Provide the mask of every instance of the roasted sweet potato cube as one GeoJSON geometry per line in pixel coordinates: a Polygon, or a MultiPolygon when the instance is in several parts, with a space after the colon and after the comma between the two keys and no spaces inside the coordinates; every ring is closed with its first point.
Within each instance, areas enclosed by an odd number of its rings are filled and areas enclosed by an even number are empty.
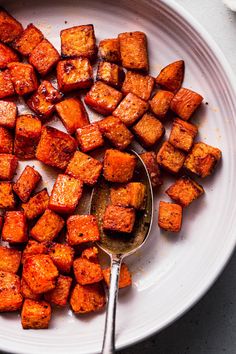
{"type": "Polygon", "coordinates": [[[47,209],[49,201],[49,196],[46,188],[40,191],[30,198],[28,202],[22,204],[22,207],[25,213],[27,219],[31,220],[37,217],[42,214],[47,209]]]}
{"type": "MultiPolygon", "coordinates": [[[[5,71],[0,71],[0,99],[3,98],[11,96],[15,94],[15,92],[13,84],[11,77],[10,72],[9,70],[3,70],[5,71]]],[[[6,112],[5,110],[4,108],[4,112],[6,112]]]]}
{"type": "Polygon", "coordinates": [[[181,206],[177,204],[160,201],[159,207],[158,222],[159,227],[163,229],[164,230],[174,232],[178,232],[181,230],[182,220],[182,208],[181,206]]]}
{"type": "Polygon", "coordinates": [[[146,188],[144,184],[139,182],[132,182],[125,185],[111,188],[110,195],[111,203],[114,205],[126,207],[132,207],[136,209],[142,209],[144,206],[146,188]]]}
{"type": "Polygon", "coordinates": [[[136,160],[135,156],[125,152],[121,152],[117,150],[113,149],[108,149],[105,153],[104,161],[103,174],[105,179],[111,182],[124,183],[128,182],[132,179],[135,167],[136,167],[136,160]]]}
{"type": "Polygon", "coordinates": [[[41,294],[35,294],[31,289],[23,278],[21,280],[21,293],[23,297],[23,298],[27,299],[36,300],[40,300],[41,296],[41,294]]]}
{"type": "Polygon", "coordinates": [[[75,178],[79,179],[84,183],[90,186],[94,185],[97,181],[101,173],[102,169],[102,163],[99,161],[95,159],[90,156],[79,151],[76,151],[73,157],[70,161],[68,165],[65,173],[75,178]]]}
{"type": "Polygon", "coordinates": [[[120,51],[119,39],[117,38],[114,38],[110,39],[105,39],[100,41],[99,44],[99,56],[102,60],[110,62],[118,63],[121,60],[120,51]]]}
{"type": "Polygon", "coordinates": [[[66,306],[69,295],[70,289],[72,282],[72,278],[68,276],[59,275],[59,276],[56,283],[56,287],[52,290],[48,292],[44,295],[46,301],[47,301],[52,304],[62,307],[66,306]]]}
{"type": "Polygon", "coordinates": [[[74,274],[77,282],[82,285],[91,284],[99,282],[103,279],[103,275],[101,267],[98,261],[98,258],[92,257],[94,258],[89,260],[85,257],[81,257],[74,260],[73,265],[74,274]]]}
{"type": "Polygon", "coordinates": [[[88,248],[87,248],[82,252],[81,257],[88,260],[94,261],[98,261],[98,248],[96,247],[90,247],[88,248]]]}
{"type": "Polygon", "coordinates": [[[19,276],[9,272],[0,271],[0,312],[16,311],[17,310],[21,308],[23,300],[23,298],[20,292],[20,280],[19,276]]]}
{"type": "Polygon", "coordinates": [[[126,96],[128,93],[132,93],[144,100],[148,101],[150,98],[154,85],[154,78],[148,75],[145,75],[131,71],[127,71],[123,85],[121,90],[126,96]]]}
{"type": "Polygon", "coordinates": [[[107,84],[116,88],[120,88],[124,79],[125,75],[124,72],[120,66],[116,64],[108,62],[103,61],[98,64],[97,75],[96,79],[104,82],[107,84]]]}
{"type": "Polygon", "coordinates": [[[76,59],[70,59],[64,60],[59,62],[57,66],[57,78],[59,89],[63,92],[68,92],[74,90],[90,88],[93,83],[93,73],[91,64],[87,58],[78,58],[76,59]]]}
{"type": "Polygon", "coordinates": [[[146,167],[150,177],[152,186],[154,188],[161,186],[163,182],[161,176],[160,169],[157,163],[156,157],[156,153],[153,151],[149,151],[151,152],[147,152],[140,154],[140,156],[142,159],[146,167]]]}
{"type": "Polygon", "coordinates": [[[99,127],[100,130],[106,139],[109,140],[112,145],[118,149],[121,150],[127,149],[128,144],[129,146],[133,139],[133,135],[125,125],[119,118],[111,116],[105,118],[98,123],[99,127]]]}
{"type": "Polygon", "coordinates": [[[82,102],[79,98],[75,97],[76,98],[68,98],[59,103],[58,102],[55,106],[56,110],[62,122],[67,130],[69,134],[74,134],[77,129],[85,126],[89,124],[89,120],[88,115],[84,106],[82,102]]]}
{"type": "Polygon", "coordinates": [[[12,154],[13,152],[13,143],[14,141],[12,133],[7,129],[5,127],[1,127],[0,125],[0,153],[7,154],[12,154]]]}
{"type": "Polygon", "coordinates": [[[195,138],[198,132],[198,127],[193,124],[191,124],[180,119],[176,118],[173,123],[172,129],[169,138],[169,142],[175,147],[187,152],[190,150],[193,144],[195,138]]]}
{"type": "Polygon", "coordinates": [[[12,180],[16,171],[17,166],[18,164],[18,160],[14,155],[10,154],[0,154],[0,180],[12,180]]]}
{"type": "Polygon", "coordinates": [[[23,269],[22,276],[29,286],[34,293],[39,294],[43,293],[55,288],[56,284],[56,280],[59,274],[57,269],[49,255],[42,254],[38,254],[26,258],[23,265],[23,269]]]}
{"type": "Polygon", "coordinates": [[[183,60],[179,60],[172,63],[163,68],[159,74],[156,78],[156,83],[165,89],[172,92],[177,92],[180,88],[182,84],[184,75],[184,62],[183,60]]]}
{"type": "Polygon", "coordinates": [[[97,123],[93,123],[95,124],[90,124],[76,130],[76,138],[80,148],[83,152],[86,152],[91,151],[100,147],[104,145],[104,141],[98,125],[97,123]]]}
{"type": "Polygon", "coordinates": [[[123,186],[117,185],[119,186],[112,187],[110,190],[110,196],[111,204],[114,205],[125,207],[129,207],[130,205],[130,196],[128,192],[127,185],[121,185],[123,186]]]}
{"type": "Polygon", "coordinates": [[[167,195],[175,202],[179,204],[183,207],[187,207],[190,204],[196,199],[200,197],[204,192],[204,191],[203,187],[193,180],[188,177],[183,177],[179,179],[166,190],[167,195]]]}
{"type": "Polygon", "coordinates": [[[21,262],[21,252],[15,249],[10,248],[2,246],[0,246],[0,271],[15,273],[17,273],[21,262]]]}
{"type": "Polygon", "coordinates": [[[106,298],[104,289],[101,283],[93,283],[95,284],[84,285],[76,284],[76,285],[72,292],[70,300],[70,304],[73,311],[74,312],[78,314],[83,314],[98,311],[105,307],[106,302],[106,298]]]}
{"type": "Polygon", "coordinates": [[[28,106],[41,118],[43,119],[47,119],[51,116],[55,109],[55,104],[61,100],[63,96],[57,89],[55,89],[49,81],[44,80],[40,85],[37,90],[31,97],[27,102],[28,106]]]}
{"type": "Polygon", "coordinates": [[[7,67],[7,65],[12,62],[16,62],[19,61],[19,57],[18,56],[11,48],[7,46],[2,43],[0,43],[0,69],[8,68],[7,67]]]}
{"type": "Polygon", "coordinates": [[[43,127],[41,136],[36,152],[36,158],[47,165],[61,169],[65,169],[68,163],[77,147],[75,139],[63,132],[52,127],[47,126],[43,127]]]}
{"type": "Polygon", "coordinates": [[[167,141],[162,144],[162,145],[160,149],[157,154],[157,161],[160,166],[165,169],[171,173],[175,174],[179,172],[183,165],[185,160],[185,155],[183,152],[176,148],[168,142],[167,141]]]}
{"type": "Polygon", "coordinates": [[[27,202],[30,197],[31,194],[41,179],[41,175],[32,167],[30,166],[26,166],[19,178],[17,180],[13,187],[14,191],[23,202],[27,202]]]}
{"type": "Polygon", "coordinates": [[[32,93],[32,92],[36,91],[38,86],[38,82],[36,74],[32,65],[24,63],[13,62],[13,63],[8,64],[8,69],[9,67],[12,82],[16,93],[21,96],[32,93]]]}
{"type": "Polygon", "coordinates": [[[43,39],[32,51],[30,54],[29,59],[29,63],[38,71],[41,76],[46,76],[56,65],[59,61],[60,60],[60,56],[58,52],[55,48],[47,39],[43,39]]]}
{"type": "Polygon", "coordinates": [[[34,256],[32,255],[42,254],[46,254],[47,252],[47,248],[45,244],[44,243],[40,243],[34,240],[32,240],[30,239],[25,248],[22,254],[22,264],[24,264],[25,260],[29,257],[34,256]]]}
{"type": "Polygon", "coordinates": [[[192,149],[186,159],[184,164],[184,168],[188,171],[189,171],[203,178],[206,177],[212,173],[216,164],[221,158],[221,151],[217,148],[213,147],[202,142],[199,142],[194,144],[192,149]]]}
{"type": "Polygon", "coordinates": [[[97,221],[95,216],[91,215],[73,215],[68,218],[67,223],[67,240],[70,245],[73,246],[79,245],[83,243],[92,242],[98,241],[100,239],[100,235],[97,221]]]}
{"type": "Polygon", "coordinates": [[[170,107],[173,112],[175,112],[178,116],[184,120],[188,120],[200,105],[203,99],[203,97],[197,93],[193,91],[186,88],[180,88],[177,92],[173,99],[172,99],[170,107]]]}
{"type": "Polygon", "coordinates": [[[103,218],[103,229],[107,231],[117,232],[122,233],[131,233],[133,229],[135,221],[135,212],[133,208],[125,208],[120,206],[108,205],[106,208],[103,218]]]}
{"type": "Polygon", "coordinates": [[[150,106],[152,111],[158,118],[162,120],[165,119],[170,107],[171,102],[174,96],[175,95],[171,92],[163,90],[159,90],[150,101],[150,106]]]}
{"type": "Polygon", "coordinates": [[[64,174],[59,174],[54,184],[52,192],[49,201],[49,208],[55,212],[64,213],[73,213],[82,195],[82,188],[83,184],[81,180],[64,174]]]}
{"type": "Polygon", "coordinates": [[[0,7],[0,41],[4,42],[5,43],[10,43],[12,42],[22,33],[23,29],[22,25],[14,18],[4,9],[0,7]]]}
{"type": "Polygon", "coordinates": [[[23,329],[46,329],[48,328],[51,317],[51,307],[49,303],[45,301],[39,301],[30,299],[26,299],[24,302],[22,309],[21,316],[21,321],[23,329]]]}
{"type": "Polygon", "coordinates": [[[36,46],[42,41],[44,37],[41,31],[31,23],[24,30],[16,39],[13,43],[13,47],[24,56],[29,56],[36,46]]]}
{"type": "MultiPolygon", "coordinates": [[[[5,101],[1,100],[0,103],[0,126],[2,126],[8,128],[14,128],[16,123],[17,109],[17,107],[15,103],[10,101],[5,101]]],[[[0,90],[1,92],[1,88],[0,90]]]]}
{"type": "MultiPolygon", "coordinates": [[[[120,271],[119,282],[119,289],[127,287],[132,285],[132,277],[127,265],[124,263],[122,263],[120,271]]],[[[110,267],[103,269],[103,276],[106,284],[109,288],[110,282],[110,267]]]]}
{"type": "Polygon", "coordinates": [[[56,266],[61,273],[66,273],[66,274],[70,273],[71,268],[73,263],[74,255],[74,251],[72,247],[67,244],[61,244],[52,242],[48,244],[48,253],[56,266]]]}
{"type": "Polygon", "coordinates": [[[9,209],[13,209],[15,206],[15,200],[13,192],[13,186],[11,182],[0,182],[0,208],[9,209]]]}
{"type": "Polygon", "coordinates": [[[28,240],[27,229],[27,225],[26,218],[24,212],[20,211],[9,211],[5,213],[4,222],[2,230],[2,240],[8,242],[12,244],[23,243],[27,241],[28,240]]]}
{"type": "Polygon", "coordinates": [[[94,28],[92,24],[76,26],[62,30],[60,34],[61,38],[61,51],[62,57],[77,57],[88,58],[92,60],[96,59],[97,49],[94,28]]]}
{"type": "Polygon", "coordinates": [[[148,148],[151,147],[161,140],[165,132],[165,129],[162,123],[157,119],[156,119],[154,115],[150,113],[145,113],[144,115],[133,128],[133,131],[142,145],[148,148]]]}
{"type": "Polygon", "coordinates": [[[137,31],[135,32],[127,32],[119,34],[118,36],[120,47],[122,66],[128,69],[132,69],[139,70],[148,71],[149,67],[147,48],[147,39],[145,33],[137,31]]]}
{"type": "Polygon", "coordinates": [[[118,91],[110,86],[100,81],[96,81],[90,90],[86,95],[84,100],[86,104],[99,113],[103,114],[104,115],[108,115],[112,113],[115,109],[122,98],[122,94],[118,91]]]}

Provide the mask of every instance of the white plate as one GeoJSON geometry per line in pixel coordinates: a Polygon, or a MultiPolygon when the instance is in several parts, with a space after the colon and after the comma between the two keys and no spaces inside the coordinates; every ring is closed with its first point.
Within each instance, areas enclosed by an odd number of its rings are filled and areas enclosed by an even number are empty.
{"type": "MultiPolygon", "coordinates": [[[[236,236],[235,200],[236,188],[235,180],[236,176],[235,140],[236,134],[235,120],[236,112],[232,74],[223,55],[201,27],[180,7],[173,2],[144,0],[98,1],[92,0],[22,1],[4,0],[2,4],[26,26],[30,21],[39,26],[48,38],[59,48],[60,42],[59,35],[60,29],[80,24],[94,23],[98,40],[115,36],[120,32],[139,30],[146,32],[148,39],[152,74],[156,75],[161,67],[176,59],[184,58],[186,66],[184,86],[203,94],[208,105],[204,103],[195,118],[200,128],[199,139],[222,149],[223,153],[223,162],[218,166],[215,174],[204,181],[206,195],[194,203],[184,214],[183,228],[179,235],[167,235],[158,231],[156,212],[151,236],[143,250],[128,260],[134,275],[134,287],[120,294],[117,318],[117,348],[121,348],[143,339],[168,325],[193,305],[207,290],[219,274],[229,258],[235,246],[236,236]]],[[[105,315],[101,314],[76,317],[68,309],[55,311],[50,330],[26,331],[22,330],[19,315],[0,315],[0,349],[20,353],[99,353],[101,349],[105,315]]],[[[37,167],[44,171],[45,181],[49,190],[53,181],[51,169],[44,169],[41,164],[36,163],[37,167]]],[[[165,186],[155,199],[155,211],[159,199],[164,197],[165,186]]],[[[53,125],[60,126],[56,120],[53,125]]]]}

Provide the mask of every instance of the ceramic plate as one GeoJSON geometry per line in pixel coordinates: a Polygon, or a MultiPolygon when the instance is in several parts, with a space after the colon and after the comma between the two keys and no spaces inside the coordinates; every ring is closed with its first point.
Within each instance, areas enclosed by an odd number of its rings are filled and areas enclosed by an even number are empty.
{"type": "MultiPolygon", "coordinates": [[[[202,28],[180,7],[171,1],[134,0],[130,1],[124,0],[116,1],[74,0],[58,1],[3,0],[3,4],[24,26],[31,22],[38,26],[55,46],[60,49],[60,29],[76,25],[94,23],[97,41],[106,38],[115,37],[119,32],[141,30],[147,33],[151,66],[151,74],[156,76],[161,67],[177,59],[184,59],[186,64],[184,86],[197,91],[204,96],[204,103],[193,119],[200,129],[199,139],[223,150],[223,162],[218,166],[213,176],[203,180],[206,194],[184,212],[182,231],[177,235],[160,232],[157,223],[157,206],[160,199],[167,199],[163,192],[171,180],[167,180],[164,186],[155,197],[155,217],[151,235],[143,250],[126,260],[133,273],[134,286],[120,293],[117,317],[116,346],[120,348],[133,344],[162,329],[180,316],[196,302],[207,290],[222,270],[234,249],[236,238],[235,198],[236,192],[235,119],[236,115],[235,98],[232,74],[223,55],[202,28]]],[[[105,313],[76,317],[68,309],[54,311],[52,322],[49,330],[22,330],[19,315],[13,314],[0,314],[0,348],[9,352],[37,354],[44,352],[49,353],[99,353],[101,349],[105,317],[105,313]]],[[[31,161],[44,175],[44,183],[50,190],[55,177],[51,169],[43,167],[40,163],[31,161]]],[[[55,117],[50,124],[64,129],[55,117]]],[[[98,116],[90,113],[91,120],[97,120],[98,116]]],[[[20,113],[25,112],[25,107],[21,104],[20,113]]]]}

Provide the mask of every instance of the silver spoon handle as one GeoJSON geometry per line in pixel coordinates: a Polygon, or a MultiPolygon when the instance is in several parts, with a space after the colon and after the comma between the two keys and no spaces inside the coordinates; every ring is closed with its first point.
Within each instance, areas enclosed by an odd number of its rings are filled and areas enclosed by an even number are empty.
{"type": "Polygon", "coordinates": [[[102,354],[111,354],[115,353],[115,326],[116,312],[116,308],[118,292],[119,276],[122,259],[120,258],[112,258],[111,265],[110,285],[109,290],[109,294],[107,310],[106,315],[105,328],[103,341],[102,354]]]}

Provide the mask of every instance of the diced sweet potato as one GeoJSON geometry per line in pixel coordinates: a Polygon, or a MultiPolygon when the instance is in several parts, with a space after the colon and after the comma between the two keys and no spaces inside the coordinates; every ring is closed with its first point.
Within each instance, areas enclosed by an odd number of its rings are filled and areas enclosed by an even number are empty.
{"type": "Polygon", "coordinates": [[[110,205],[108,205],[105,211],[103,218],[103,229],[107,231],[127,233],[131,233],[133,229],[135,221],[135,212],[133,208],[126,208],[118,206],[110,205]]]}
{"type": "Polygon", "coordinates": [[[204,192],[204,190],[202,186],[188,177],[183,177],[179,179],[166,190],[167,195],[174,201],[179,204],[183,207],[187,207],[190,204],[196,199],[200,197],[204,192]]]}
{"type": "Polygon", "coordinates": [[[24,299],[39,300],[40,300],[41,296],[41,294],[35,294],[31,289],[23,278],[21,280],[21,293],[24,299]]]}
{"type": "Polygon", "coordinates": [[[0,182],[0,208],[9,209],[13,209],[15,206],[15,200],[13,192],[13,186],[11,182],[0,182]]]}
{"type": "Polygon", "coordinates": [[[26,258],[23,265],[23,269],[22,276],[23,278],[34,293],[39,294],[46,292],[55,288],[56,284],[56,280],[59,274],[57,269],[49,255],[42,254],[38,254],[26,258]]]}
{"type": "Polygon", "coordinates": [[[59,168],[60,169],[65,169],[68,163],[77,147],[75,139],[63,132],[52,127],[46,126],[43,127],[41,136],[36,152],[36,158],[47,165],[59,168]]]}
{"type": "Polygon", "coordinates": [[[23,29],[22,25],[14,18],[4,9],[0,6],[0,41],[4,42],[5,43],[10,43],[12,42],[22,33],[23,29]]]}
{"type": "Polygon", "coordinates": [[[47,209],[34,226],[30,231],[30,235],[36,240],[40,242],[49,241],[50,241],[54,240],[62,229],[64,225],[64,221],[63,218],[58,215],[54,212],[48,209],[47,209]]]}
{"type": "Polygon", "coordinates": [[[61,273],[66,273],[66,274],[70,273],[71,268],[73,263],[74,255],[74,251],[72,247],[71,248],[68,244],[64,244],[54,243],[55,242],[48,244],[48,253],[51,258],[58,269],[61,273]]]}
{"type": "Polygon", "coordinates": [[[22,255],[22,264],[24,264],[25,260],[29,257],[34,256],[32,255],[42,254],[46,254],[47,252],[47,248],[45,244],[44,243],[40,243],[34,240],[32,240],[30,239],[25,248],[22,255]]]}
{"type": "Polygon", "coordinates": [[[63,92],[68,92],[74,90],[83,89],[91,87],[93,80],[93,73],[91,64],[87,58],[79,58],[75,59],[70,59],[64,60],[59,62],[57,66],[57,78],[59,89],[63,92]]]}
{"type": "Polygon", "coordinates": [[[159,142],[165,133],[165,129],[162,123],[157,119],[156,119],[154,115],[150,113],[145,113],[144,115],[133,128],[133,131],[142,145],[148,148],[153,146],[154,145],[158,142],[159,142]]]}
{"type": "Polygon", "coordinates": [[[24,56],[29,56],[36,46],[42,41],[44,37],[41,31],[31,23],[24,30],[16,39],[13,43],[13,47],[24,56]]]}
{"type": "Polygon", "coordinates": [[[96,256],[91,259],[87,259],[87,258],[82,256],[82,257],[76,259],[73,263],[73,268],[75,277],[77,282],[82,285],[91,284],[99,282],[103,279],[103,275],[101,267],[98,261],[98,257],[96,256]]]}
{"type": "Polygon", "coordinates": [[[70,304],[73,311],[74,312],[78,314],[83,314],[98,311],[105,307],[106,302],[106,298],[105,294],[104,289],[101,283],[94,283],[96,284],[84,285],[76,284],[76,285],[72,292],[70,300],[70,304]]]}
{"type": "Polygon", "coordinates": [[[192,149],[189,154],[186,158],[184,165],[184,167],[186,170],[191,172],[203,178],[206,177],[212,173],[216,164],[221,158],[221,151],[217,148],[213,147],[202,142],[199,142],[194,144],[192,149]]]}
{"type": "Polygon", "coordinates": [[[52,290],[46,293],[44,297],[45,297],[45,300],[52,304],[62,307],[66,306],[69,295],[70,289],[72,282],[72,278],[68,276],[66,276],[60,275],[57,280],[56,285],[56,287],[52,290]]]}
{"type": "Polygon", "coordinates": [[[18,164],[18,160],[14,155],[10,154],[0,154],[0,180],[12,180],[16,171],[17,166],[18,164]]]}
{"type": "Polygon", "coordinates": [[[177,92],[180,88],[181,87],[184,75],[184,62],[183,60],[179,60],[172,63],[163,68],[159,74],[156,79],[156,83],[158,84],[165,89],[172,92],[177,92]]]}
{"type": "Polygon", "coordinates": [[[2,230],[2,240],[8,242],[12,244],[23,243],[27,241],[28,240],[27,229],[27,225],[26,218],[24,212],[20,211],[9,211],[5,213],[4,222],[2,230]]]}
{"type": "Polygon", "coordinates": [[[95,216],[91,215],[73,215],[68,218],[67,223],[67,240],[70,245],[73,246],[79,245],[83,243],[92,242],[98,241],[100,238],[99,230],[97,221],[95,216]]]}
{"type": "Polygon", "coordinates": [[[36,148],[38,144],[41,134],[42,124],[38,118],[29,114],[25,114],[27,115],[22,115],[17,118],[16,125],[15,135],[14,148],[14,152],[17,157],[21,159],[34,159],[35,157],[36,148]]]}
{"type": "Polygon", "coordinates": [[[69,134],[74,134],[77,129],[85,126],[89,124],[89,120],[88,115],[84,106],[81,100],[77,97],[74,98],[68,98],[59,103],[58,102],[55,106],[56,110],[62,122],[67,130],[69,134]]]}
{"type": "Polygon", "coordinates": [[[136,167],[136,160],[135,156],[125,152],[121,152],[117,150],[112,149],[108,149],[105,153],[104,161],[103,174],[105,179],[111,182],[124,183],[128,182],[132,179],[135,167],[136,167]]]}
{"type": "Polygon", "coordinates": [[[50,304],[45,301],[38,301],[30,299],[26,299],[24,302],[21,314],[21,321],[23,329],[46,329],[48,328],[51,317],[51,308],[50,304]]]}
{"type": "Polygon", "coordinates": [[[32,93],[32,92],[36,91],[38,86],[38,82],[36,74],[32,65],[23,63],[14,62],[9,64],[8,65],[8,69],[9,67],[12,82],[16,93],[21,96],[32,93]]]}
{"type": "Polygon", "coordinates": [[[126,96],[128,93],[132,93],[144,100],[149,100],[154,86],[154,78],[148,75],[142,75],[142,74],[131,71],[127,71],[123,85],[121,90],[126,96]]]}
{"type": "Polygon", "coordinates": [[[104,115],[108,115],[112,113],[115,109],[122,98],[122,94],[120,92],[104,83],[100,81],[96,81],[90,90],[86,95],[84,100],[86,104],[99,113],[103,114],[104,115]]]}
{"type": "Polygon", "coordinates": [[[181,206],[177,204],[164,202],[165,201],[160,201],[159,207],[158,222],[159,227],[163,229],[164,230],[174,232],[179,232],[181,228],[182,222],[182,208],[181,206]]]}
{"type": "Polygon", "coordinates": [[[163,182],[161,176],[160,169],[157,163],[156,157],[156,153],[153,151],[149,151],[151,152],[147,152],[140,154],[140,156],[142,159],[147,169],[151,180],[152,186],[154,188],[161,186],[163,182]]]}
{"type": "Polygon", "coordinates": [[[47,209],[49,201],[49,196],[46,188],[45,188],[30,198],[28,202],[22,204],[22,207],[25,213],[27,219],[31,220],[37,217],[42,214],[47,209]]]}
{"type": "Polygon", "coordinates": [[[73,213],[82,195],[82,188],[83,184],[81,180],[72,177],[64,174],[59,174],[54,184],[52,192],[49,201],[49,208],[54,211],[61,213],[73,213]]]}
{"type": "MultiPolygon", "coordinates": [[[[119,289],[127,287],[132,285],[132,277],[127,265],[124,263],[122,263],[120,271],[119,282],[119,289]]],[[[111,270],[110,272],[110,267],[103,269],[103,276],[106,284],[109,288],[110,282],[110,276],[111,270]]]]}
{"type": "Polygon", "coordinates": [[[131,182],[126,185],[122,186],[119,186],[111,188],[110,195],[111,203],[114,205],[125,207],[132,207],[136,209],[140,209],[144,208],[144,205],[146,188],[144,184],[139,182],[131,182]]]}
{"type": "Polygon", "coordinates": [[[29,63],[38,71],[41,76],[46,76],[56,65],[60,59],[60,56],[58,52],[55,48],[47,39],[43,39],[32,51],[30,54],[29,59],[29,63]]]}
{"type": "MultiPolygon", "coordinates": [[[[1,100],[0,103],[0,126],[2,126],[8,128],[14,128],[16,123],[17,109],[17,107],[15,103],[10,101],[5,101],[1,100]]],[[[1,83],[0,85],[1,87],[1,83]]],[[[0,90],[1,92],[1,88],[0,90]]]]}
{"type": "Polygon", "coordinates": [[[95,159],[90,156],[79,151],[76,151],[73,157],[70,161],[65,172],[68,175],[81,180],[84,183],[91,186],[95,184],[97,181],[101,173],[102,169],[102,163],[99,161],[95,159]]]}
{"type": "Polygon", "coordinates": [[[9,272],[0,271],[0,312],[16,311],[17,310],[21,308],[23,300],[23,298],[20,292],[20,280],[19,276],[9,272]]]}
{"type": "Polygon", "coordinates": [[[105,39],[100,41],[99,44],[99,56],[102,60],[110,62],[118,63],[121,59],[120,52],[119,39],[117,38],[114,38],[110,39],[105,39]]]}
{"type": "Polygon", "coordinates": [[[120,66],[116,64],[102,61],[98,64],[97,75],[96,79],[104,82],[107,84],[116,88],[120,88],[124,79],[125,75],[124,72],[120,66]]]}
{"type": "Polygon", "coordinates": [[[147,46],[147,39],[145,33],[137,31],[135,32],[127,32],[119,34],[118,39],[119,39],[121,58],[122,64],[125,68],[130,69],[141,70],[148,71],[149,67],[148,59],[147,46]]]}
{"type": "Polygon", "coordinates": [[[10,248],[2,246],[0,246],[0,271],[15,273],[17,273],[21,262],[21,252],[15,249],[10,248]]]}
{"type": "Polygon", "coordinates": [[[185,160],[185,154],[181,151],[170,144],[170,143],[166,141],[162,145],[160,149],[157,154],[157,161],[160,166],[170,172],[175,174],[179,172],[183,165],[185,160]]]}
{"type": "Polygon", "coordinates": [[[187,152],[191,149],[194,140],[198,132],[198,127],[193,124],[191,124],[180,119],[176,118],[173,123],[172,129],[169,138],[169,142],[175,147],[187,152]]]}
{"type": "MultiPolygon", "coordinates": [[[[5,71],[0,71],[0,99],[3,98],[11,96],[15,94],[15,92],[13,84],[11,77],[10,72],[9,70],[3,70],[5,71]]],[[[4,110],[6,113],[5,109],[4,110]]]]}
{"type": "Polygon", "coordinates": [[[172,100],[171,103],[170,107],[173,112],[175,112],[178,116],[184,120],[188,120],[200,105],[203,99],[203,97],[197,93],[191,90],[184,88],[180,88],[172,100]]]}
{"type": "Polygon", "coordinates": [[[41,175],[32,167],[30,166],[26,166],[22,173],[14,185],[13,188],[14,191],[23,202],[27,202],[29,199],[31,194],[41,179],[41,175]]]}
{"type": "Polygon", "coordinates": [[[97,123],[93,123],[95,124],[90,124],[76,130],[76,138],[78,142],[80,149],[84,152],[86,152],[91,151],[100,147],[104,145],[104,141],[98,125],[97,123]]]}
{"type": "Polygon", "coordinates": [[[128,145],[129,146],[133,139],[133,135],[125,125],[119,118],[111,116],[109,116],[98,122],[99,128],[101,132],[107,140],[109,140],[111,144],[115,147],[120,150],[126,149],[128,145]]]}
{"type": "Polygon", "coordinates": [[[11,48],[7,46],[2,43],[0,43],[0,69],[8,68],[7,67],[7,65],[12,62],[16,62],[19,61],[19,57],[18,56],[11,48]]]}
{"type": "Polygon", "coordinates": [[[165,119],[170,107],[171,102],[174,96],[175,95],[171,92],[163,90],[159,90],[150,101],[150,106],[152,111],[158,118],[162,120],[165,119]]]}
{"type": "Polygon", "coordinates": [[[96,247],[91,247],[87,248],[82,252],[81,257],[86,259],[89,260],[94,261],[98,261],[98,248],[96,247]]]}
{"type": "Polygon", "coordinates": [[[40,85],[37,90],[31,97],[27,102],[28,106],[41,118],[43,119],[47,119],[51,116],[55,109],[55,104],[61,100],[63,96],[57,89],[55,89],[49,81],[44,80],[40,85]]]}
{"type": "Polygon", "coordinates": [[[92,24],[77,26],[62,30],[60,34],[61,36],[61,51],[62,57],[77,57],[88,58],[94,60],[96,56],[97,52],[96,40],[95,37],[94,28],[92,24]]]}
{"type": "Polygon", "coordinates": [[[0,153],[8,154],[12,154],[13,152],[13,142],[14,142],[12,133],[7,129],[3,127],[0,126],[0,153]]]}

